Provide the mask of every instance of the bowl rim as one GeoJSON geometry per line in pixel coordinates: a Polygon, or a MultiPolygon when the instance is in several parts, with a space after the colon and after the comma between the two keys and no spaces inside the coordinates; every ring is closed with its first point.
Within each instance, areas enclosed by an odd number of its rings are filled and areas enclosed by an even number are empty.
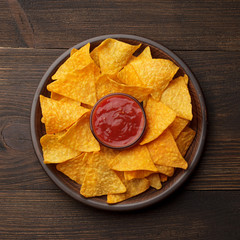
{"type": "Polygon", "coordinates": [[[103,35],[80,42],[67,50],[56,59],[50,66],[43,76],[35,92],[32,103],[30,119],[30,126],[32,141],[35,152],[42,167],[53,182],[62,190],[74,199],[94,208],[113,211],[125,211],[141,209],[161,201],[165,199],[182,186],[192,173],[199,161],[205,144],[207,129],[207,110],[202,90],[195,77],[187,65],[174,53],[163,45],[146,38],[134,35],[122,34],[111,34],[109,35],[103,35]],[[186,73],[195,89],[199,99],[202,116],[200,139],[196,151],[196,153],[191,163],[186,171],[168,188],[160,194],[149,199],[145,199],[139,202],[129,203],[125,204],[123,201],[121,204],[110,205],[106,203],[100,202],[93,199],[88,199],[75,192],[63,183],[51,170],[46,164],[44,164],[39,140],[36,133],[36,111],[39,106],[39,96],[49,75],[53,72],[56,67],[69,56],[72,49],[74,48],[78,49],[87,44],[90,43],[106,40],[104,39],[111,38],[123,40],[135,40],[152,46],[162,51],[177,62],[186,73]]]}

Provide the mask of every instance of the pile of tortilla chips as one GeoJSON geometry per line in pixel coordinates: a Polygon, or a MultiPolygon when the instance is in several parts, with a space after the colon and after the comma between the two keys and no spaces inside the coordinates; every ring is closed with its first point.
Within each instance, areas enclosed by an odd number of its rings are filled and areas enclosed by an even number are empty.
{"type": "Polygon", "coordinates": [[[191,100],[188,88],[188,75],[174,77],[178,71],[179,67],[169,60],[152,58],[150,48],[146,47],[137,57],[132,54],[142,45],[132,45],[113,39],[106,39],[90,53],[90,43],[78,50],[73,49],[69,58],[63,63],[52,77],[52,82],[46,87],[51,94],[50,97],[40,96],[40,101],[42,112],[41,122],[45,124],[46,134],[40,140],[42,147],[45,164],[56,164],[56,168],[81,186],[80,193],[86,197],[92,197],[106,195],[108,204],[117,203],[146,191],[150,186],[156,189],[161,189],[163,183],[174,174],[175,168],[188,169],[188,163],[183,159],[195,135],[195,131],[189,127],[189,123],[193,118],[191,100]],[[140,144],[129,149],[121,150],[115,150],[101,146],[91,133],[89,122],[90,112],[95,103],[102,97],[109,93],[128,93],[143,103],[147,119],[147,125],[145,134],[140,144]]]}

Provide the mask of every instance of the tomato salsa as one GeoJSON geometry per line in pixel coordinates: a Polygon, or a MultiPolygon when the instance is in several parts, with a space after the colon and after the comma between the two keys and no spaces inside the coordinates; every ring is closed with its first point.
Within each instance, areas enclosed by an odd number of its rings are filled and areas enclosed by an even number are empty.
{"type": "Polygon", "coordinates": [[[146,119],[144,111],[140,103],[136,99],[129,95],[120,93],[116,93],[114,94],[110,94],[104,97],[97,102],[92,111],[90,119],[90,124],[93,134],[98,141],[104,145],[111,148],[124,148],[132,146],[140,140],[143,135],[145,129],[146,123],[146,119]]]}

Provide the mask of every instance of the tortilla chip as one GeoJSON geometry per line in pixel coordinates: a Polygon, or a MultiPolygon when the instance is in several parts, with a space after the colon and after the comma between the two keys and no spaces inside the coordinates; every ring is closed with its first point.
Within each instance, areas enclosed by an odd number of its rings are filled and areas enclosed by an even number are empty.
{"type": "Polygon", "coordinates": [[[143,178],[144,179],[133,179],[129,181],[125,181],[124,183],[126,187],[127,191],[125,193],[119,194],[109,194],[107,197],[107,203],[112,204],[123,201],[139,194],[145,191],[150,187],[149,182],[147,179],[143,178]]]}
{"type": "Polygon", "coordinates": [[[138,60],[141,59],[152,59],[151,50],[149,46],[147,46],[137,58],[138,60]]]}
{"type": "Polygon", "coordinates": [[[158,172],[166,175],[170,177],[173,176],[174,172],[174,168],[173,167],[158,165],[159,164],[155,164],[155,165],[158,170],[158,172]]]}
{"type": "Polygon", "coordinates": [[[92,106],[96,103],[96,99],[95,80],[97,70],[93,64],[91,64],[86,67],[80,70],[76,70],[73,72],[66,73],[65,75],[58,80],[51,83],[47,86],[47,89],[52,92],[54,92],[82,103],[88,104],[92,106]]]}
{"type": "Polygon", "coordinates": [[[126,180],[130,180],[136,178],[144,178],[152,174],[153,172],[154,171],[141,170],[138,170],[134,171],[125,171],[124,173],[124,177],[126,180]]]}
{"type": "Polygon", "coordinates": [[[194,138],[196,133],[194,130],[188,127],[186,127],[180,134],[176,140],[176,143],[180,152],[183,155],[181,156],[185,156],[186,153],[194,138]]]}
{"type": "Polygon", "coordinates": [[[161,99],[161,101],[176,112],[177,116],[191,121],[193,116],[192,113],[191,96],[190,96],[188,88],[183,77],[178,77],[171,82],[167,88],[163,93],[161,99]]]}
{"type": "Polygon", "coordinates": [[[87,113],[81,117],[75,124],[70,127],[67,131],[59,140],[61,143],[74,149],[78,151],[85,152],[91,152],[98,151],[100,150],[100,146],[98,142],[94,137],[90,129],[89,118],[90,113],[87,113]]]}
{"type": "Polygon", "coordinates": [[[78,156],[65,162],[57,164],[56,167],[57,170],[61,172],[67,176],[71,179],[79,184],[82,184],[85,176],[86,170],[88,167],[88,155],[93,154],[91,153],[83,153],[78,156]]]}
{"type": "Polygon", "coordinates": [[[150,185],[150,186],[158,190],[162,188],[161,180],[159,175],[158,173],[154,173],[147,177],[148,181],[149,179],[150,185]]]}
{"type": "Polygon", "coordinates": [[[109,78],[108,76],[104,75],[98,79],[98,80],[96,84],[97,99],[99,100],[99,99],[108,94],[113,93],[125,93],[131,95],[137,99],[140,103],[141,102],[148,97],[147,96],[151,93],[152,89],[148,88],[144,88],[136,86],[129,86],[118,83],[109,78]]]}
{"type": "Polygon", "coordinates": [[[177,117],[176,117],[172,124],[169,126],[169,130],[170,130],[174,138],[175,140],[181,132],[187,125],[189,122],[190,121],[183,118],[177,117]]]}
{"type": "Polygon", "coordinates": [[[161,99],[161,96],[163,92],[178,70],[179,68],[172,61],[164,59],[140,59],[136,58],[135,61],[131,61],[130,65],[131,64],[135,70],[141,81],[146,86],[154,89],[153,93],[151,94],[154,99],[158,101],[161,99]]]}
{"type": "Polygon", "coordinates": [[[149,98],[146,105],[145,110],[147,121],[146,132],[140,144],[141,145],[148,143],[152,141],[158,137],[174,120],[176,116],[176,113],[168,107],[161,102],[159,102],[155,101],[152,97],[149,97],[149,98]]]}
{"type": "Polygon", "coordinates": [[[68,102],[57,101],[40,95],[40,101],[42,112],[43,118],[42,122],[43,120],[45,124],[46,131],[48,134],[60,132],[70,126],[74,123],[84,114],[90,110],[85,108],[84,108],[75,104],[68,102]]]}
{"type": "Polygon", "coordinates": [[[168,178],[169,177],[163,174],[158,174],[160,175],[160,179],[162,183],[167,181],[168,178]]]}
{"type": "Polygon", "coordinates": [[[74,48],[71,50],[70,56],[71,56],[79,50],[74,48]]]}
{"type": "Polygon", "coordinates": [[[94,60],[96,64],[100,67],[102,74],[105,74],[114,75],[119,71],[125,66],[132,55],[141,45],[141,44],[134,46],[136,45],[132,45],[113,39],[106,39],[97,47],[91,52],[91,56],[94,60]]]}
{"type": "Polygon", "coordinates": [[[188,164],[184,159],[179,151],[175,141],[170,131],[167,129],[164,133],[159,136],[155,141],[153,141],[147,145],[147,147],[154,162],[156,164],[164,166],[176,167],[177,168],[187,169],[188,165],[188,164]]]}
{"type": "Polygon", "coordinates": [[[110,165],[110,166],[113,170],[120,171],[127,171],[142,170],[146,170],[150,171],[157,172],[157,169],[154,164],[151,158],[147,148],[146,146],[139,146],[139,145],[132,148],[123,150],[115,157],[110,165]]]}
{"type": "Polygon", "coordinates": [[[55,134],[47,134],[41,137],[40,142],[42,147],[44,162],[46,164],[57,163],[61,163],[73,158],[79,155],[80,153],[79,151],[72,149],[62,144],[58,141],[59,137],[60,137],[65,133],[63,132],[55,134]]]}
{"type": "Polygon", "coordinates": [[[92,158],[86,173],[80,192],[83,196],[88,197],[100,196],[109,194],[113,194],[122,193],[126,192],[126,188],[120,179],[114,171],[109,168],[106,162],[106,160],[104,156],[101,152],[97,152],[92,154],[92,158]]]}
{"type": "Polygon", "coordinates": [[[93,61],[89,53],[90,43],[88,43],[80,49],[74,54],[69,57],[58,69],[54,75],[52,77],[53,80],[65,78],[65,75],[70,73],[76,70],[80,70],[82,69],[91,63],[93,63],[93,61]]]}

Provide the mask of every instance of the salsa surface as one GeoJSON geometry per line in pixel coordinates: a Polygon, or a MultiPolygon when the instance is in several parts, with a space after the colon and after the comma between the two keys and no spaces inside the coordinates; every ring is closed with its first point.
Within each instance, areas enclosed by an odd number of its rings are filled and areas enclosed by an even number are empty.
{"type": "Polygon", "coordinates": [[[95,136],[105,145],[116,148],[126,147],[130,145],[135,143],[141,136],[144,130],[145,124],[145,118],[143,110],[140,105],[132,98],[125,95],[112,95],[105,98],[99,102],[93,111],[92,118],[92,126],[95,136]]]}

